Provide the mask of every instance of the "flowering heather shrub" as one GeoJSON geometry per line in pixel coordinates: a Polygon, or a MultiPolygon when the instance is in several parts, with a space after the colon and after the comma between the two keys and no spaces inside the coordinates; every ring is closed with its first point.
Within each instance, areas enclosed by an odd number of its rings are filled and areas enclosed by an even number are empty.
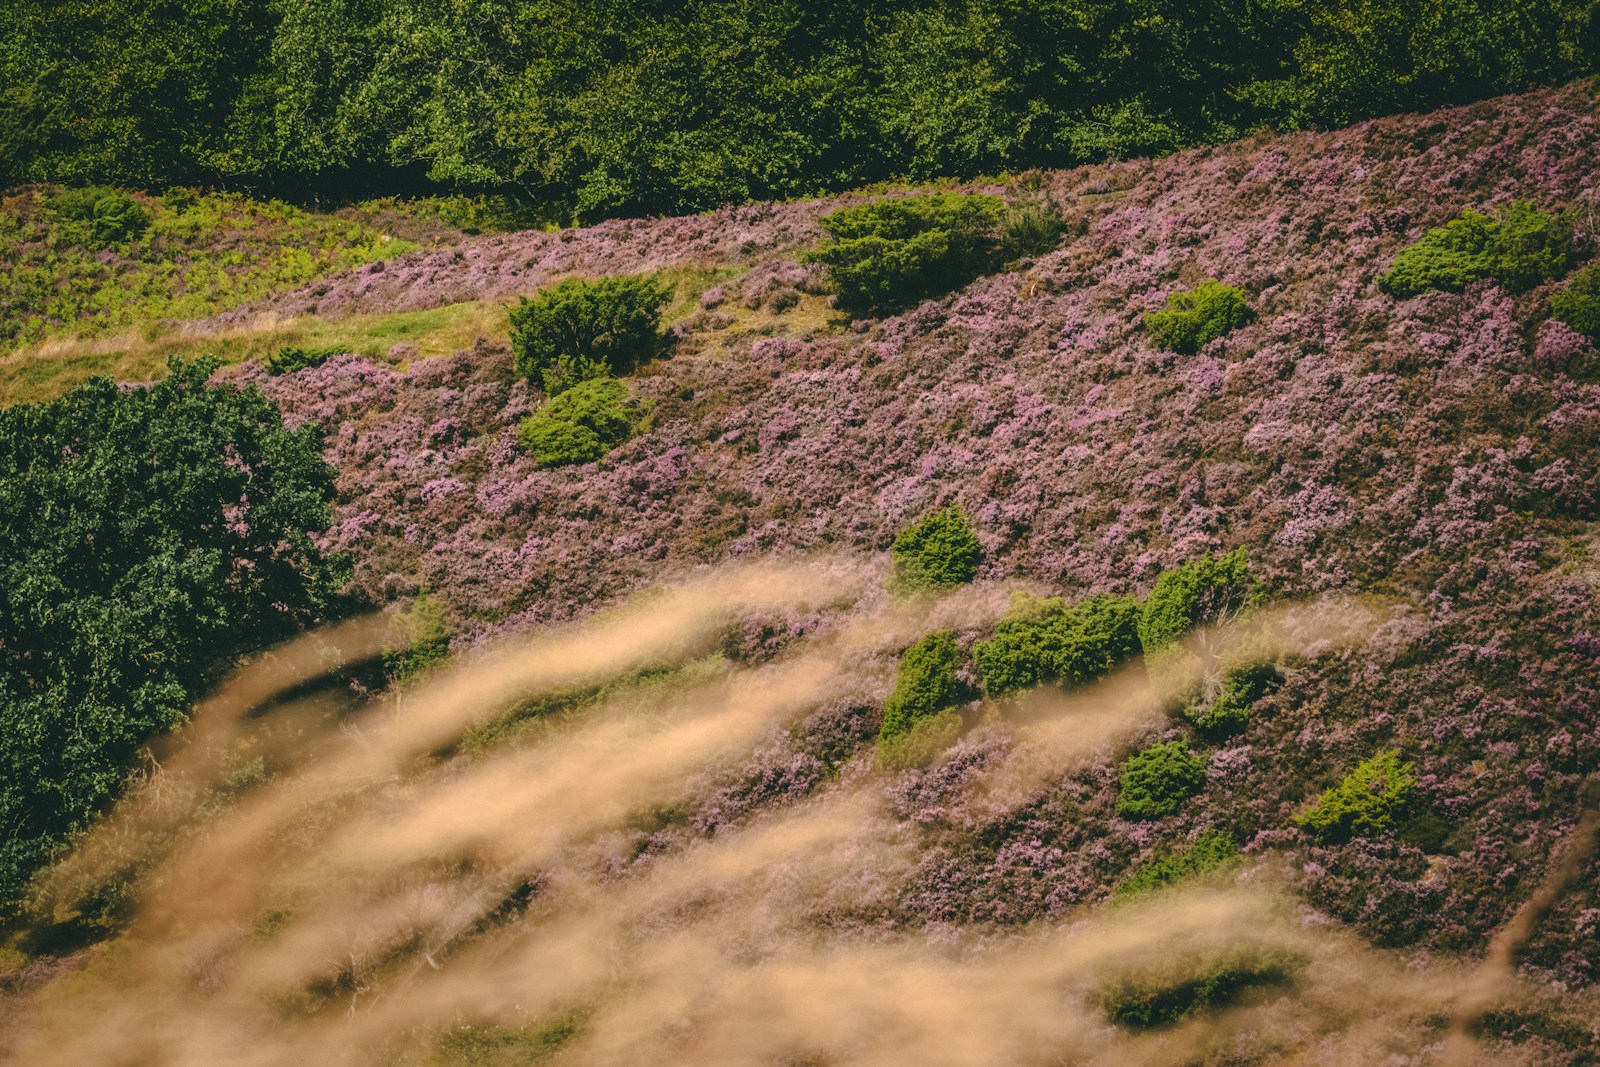
{"type": "Polygon", "coordinates": [[[1173,741],[1153,745],[1133,755],[1121,765],[1118,786],[1117,813],[1127,819],[1158,819],[1176,812],[1183,802],[1201,791],[1206,783],[1205,762],[1191,752],[1184,741],[1173,741]]]}
{"type": "Polygon", "coordinates": [[[521,301],[510,310],[511,340],[517,372],[541,384],[552,395],[583,381],[607,374],[626,375],[654,354],[659,344],[660,311],[669,294],[647,277],[638,276],[595,279],[571,278],[521,301]]]}
{"type": "Polygon", "coordinates": [[[942,295],[962,286],[993,266],[1000,249],[995,232],[1007,212],[1003,201],[995,196],[942,193],[899,198],[885,198],[841,209],[818,219],[829,236],[808,258],[825,266],[842,305],[860,310],[903,307],[929,297],[942,295]]]}
{"type": "Polygon", "coordinates": [[[1053,681],[1069,687],[1083,685],[1105,675],[1140,651],[1137,626],[1141,606],[1136,600],[1122,596],[1098,594],[1068,608],[1061,600],[1020,604],[998,627],[995,636],[974,646],[973,655],[985,692],[991,697],[1003,697],[1053,681]]]}
{"type": "Polygon", "coordinates": [[[1324,841],[1340,841],[1353,836],[1383,831],[1390,827],[1395,817],[1411,799],[1417,787],[1414,763],[1402,761],[1399,749],[1390,749],[1359,763],[1337,786],[1328,790],[1310,807],[1295,817],[1295,824],[1324,841]]]}
{"type": "Polygon", "coordinates": [[[1231,950],[1199,958],[1183,957],[1105,982],[1100,991],[1101,1002],[1112,1022],[1132,1028],[1149,1028],[1170,1024],[1212,1008],[1222,1006],[1249,989],[1289,982],[1306,963],[1304,958],[1290,953],[1262,950],[1231,950]]]}
{"type": "Polygon", "coordinates": [[[965,512],[958,506],[952,505],[928,514],[897,536],[892,547],[895,585],[906,590],[926,590],[954,587],[971,581],[976,575],[982,551],[965,512]]]}
{"type": "Polygon", "coordinates": [[[1600,339],[1600,263],[1583,268],[1572,275],[1565,286],[1551,296],[1552,317],[1593,340],[1600,339]]]}
{"type": "Polygon", "coordinates": [[[522,422],[518,435],[519,442],[542,467],[587,463],[599,459],[631,434],[637,418],[636,406],[625,383],[610,377],[588,379],[573,386],[551,400],[522,422]]]}
{"type": "Polygon", "coordinates": [[[1118,898],[1127,898],[1170,886],[1190,878],[1230,866],[1239,859],[1239,848],[1228,835],[1216,830],[1208,830],[1191,842],[1178,848],[1162,852],[1137,868],[1117,886],[1113,895],[1118,898]]]}
{"type": "Polygon", "coordinates": [[[879,741],[887,741],[909,731],[920,721],[931,717],[955,703],[962,693],[957,674],[963,660],[952,632],[940,631],[928,635],[906,650],[901,658],[895,687],[885,705],[879,741]]]}
{"type": "Polygon", "coordinates": [[[1170,293],[1161,309],[1145,314],[1145,324],[1156,344],[1163,349],[1185,355],[1195,355],[1203,346],[1247,322],[1250,314],[1247,293],[1212,278],[1202,282],[1195,289],[1170,293]]]}
{"type": "Polygon", "coordinates": [[[1440,228],[1430,230],[1422,239],[1396,256],[1390,269],[1378,281],[1383,290],[1403,300],[1429,290],[1461,291],[1472,282],[1491,277],[1516,293],[1564,273],[1573,255],[1571,218],[1539,212],[1529,201],[1518,200],[1493,218],[1470,210],[1440,228]]]}
{"type": "Polygon", "coordinates": [[[1225,555],[1205,555],[1161,574],[1144,605],[1138,621],[1138,637],[1146,654],[1157,652],[1176,641],[1194,627],[1216,624],[1237,615],[1259,595],[1256,584],[1251,574],[1246,550],[1242,546],[1225,555]]]}

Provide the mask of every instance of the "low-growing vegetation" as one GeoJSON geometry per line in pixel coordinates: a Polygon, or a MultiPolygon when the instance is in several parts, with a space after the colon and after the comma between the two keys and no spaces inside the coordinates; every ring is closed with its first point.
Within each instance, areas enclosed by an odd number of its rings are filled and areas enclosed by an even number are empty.
{"type": "Polygon", "coordinates": [[[1180,354],[1193,355],[1207,344],[1249,321],[1250,313],[1247,294],[1241,289],[1227,285],[1215,279],[1207,279],[1194,289],[1175,292],[1169,295],[1161,308],[1146,314],[1144,323],[1158,347],[1180,354]]]}
{"type": "Polygon", "coordinates": [[[1292,953],[1255,949],[1224,950],[1204,956],[1188,956],[1126,974],[1101,986],[1101,1002],[1112,1022],[1129,1028],[1146,1029],[1175,1023],[1199,1013],[1228,1004],[1249,990],[1288,982],[1305,966],[1305,959],[1292,953]]]}
{"type": "Polygon", "coordinates": [[[660,344],[660,313],[670,294],[650,278],[635,276],[594,279],[570,278],[522,301],[510,310],[511,340],[517,371],[554,396],[583,382],[607,375],[627,375],[656,354],[660,344]]]}
{"type": "Polygon", "coordinates": [[[1551,295],[1552,316],[1593,341],[1600,342],[1600,264],[1592,264],[1573,273],[1564,286],[1551,295]]]}
{"type": "Polygon", "coordinates": [[[518,442],[541,466],[552,467],[587,463],[597,460],[630,437],[643,417],[637,400],[632,396],[626,383],[612,377],[597,377],[582,381],[561,392],[521,423],[518,442]]]}
{"type": "Polygon", "coordinates": [[[1129,757],[1119,768],[1117,811],[1122,818],[1137,820],[1159,819],[1176,812],[1185,801],[1201,792],[1206,782],[1205,763],[1183,740],[1154,744],[1129,757]]]}
{"type": "Polygon", "coordinates": [[[997,629],[995,636],[974,646],[974,657],[985,692],[991,697],[1003,697],[1050,682],[1075,687],[1098,679],[1138,654],[1140,649],[1137,627],[1140,603],[1128,597],[1100,594],[1070,606],[1059,600],[1022,599],[997,629]]]}
{"type": "Polygon", "coordinates": [[[1378,279],[1382,290],[1402,300],[1432,290],[1459,292],[1475,281],[1492,278],[1511,291],[1520,292],[1565,272],[1573,257],[1573,229],[1570,215],[1540,212],[1532,203],[1520,199],[1492,216],[1469,210],[1444,226],[1429,230],[1419,241],[1396,256],[1389,270],[1378,279]]]}
{"type": "Polygon", "coordinates": [[[910,592],[947,589],[970,582],[976,575],[983,552],[966,513],[959,505],[950,505],[930,513],[897,535],[891,546],[894,587],[910,592]]]}
{"type": "Polygon", "coordinates": [[[1136,869],[1114,889],[1114,897],[1126,899],[1176,885],[1186,880],[1224,869],[1238,862],[1240,855],[1238,847],[1231,837],[1219,830],[1208,830],[1192,841],[1181,846],[1164,851],[1136,869]]]}
{"type": "Polygon", "coordinates": [[[1222,738],[1245,731],[1250,719],[1252,706],[1281,682],[1281,677],[1275,667],[1269,664],[1258,664],[1225,671],[1214,694],[1203,694],[1187,703],[1184,710],[1186,716],[1200,733],[1211,738],[1222,738]]]}
{"type": "Polygon", "coordinates": [[[1226,554],[1201,556],[1159,576],[1142,609],[1137,626],[1141,646],[1147,655],[1159,652],[1176,642],[1196,627],[1215,625],[1233,619],[1259,596],[1258,585],[1251,576],[1247,551],[1242,547],[1226,554]]]}
{"type": "Polygon", "coordinates": [[[963,660],[952,632],[940,631],[926,636],[902,653],[895,687],[885,704],[879,738],[882,743],[909,732],[920,722],[932,718],[953,705],[962,693],[957,673],[963,660]]]}
{"type": "Polygon", "coordinates": [[[1417,787],[1414,763],[1403,760],[1399,749],[1389,749],[1361,762],[1336,785],[1325,792],[1308,808],[1294,817],[1295,824],[1322,841],[1339,842],[1358,836],[1388,831],[1410,801],[1417,787]]]}

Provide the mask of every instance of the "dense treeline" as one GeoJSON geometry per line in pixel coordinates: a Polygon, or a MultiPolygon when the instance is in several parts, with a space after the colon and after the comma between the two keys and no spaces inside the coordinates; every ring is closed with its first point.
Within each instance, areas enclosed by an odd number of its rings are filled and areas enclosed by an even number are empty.
{"type": "Polygon", "coordinates": [[[1060,0],[876,0],[698,0],[685,4],[611,0],[11,0],[0,37],[0,184],[47,180],[157,186],[172,182],[219,182],[275,190],[397,188],[418,180],[477,188],[513,188],[582,216],[698,209],[751,198],[786,197],[886,178],[968,175],[1224,140],[1250,128],[1341,124],[1363,116],[1472,98],[1585,72],[1597,66],[1598,0],[1060,0]]]}

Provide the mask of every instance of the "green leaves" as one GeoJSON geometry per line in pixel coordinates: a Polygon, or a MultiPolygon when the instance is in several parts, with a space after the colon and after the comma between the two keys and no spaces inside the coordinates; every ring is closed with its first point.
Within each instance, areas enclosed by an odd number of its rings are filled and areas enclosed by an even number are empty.
{"type": "Polygon", "coordinates": [[[1004,697],[1051,681],[1070,686],[1083,685],[1102,677],[1137,654],[1140,648],[1136,625],[1140,611],[1139,602],[1127,597],[1100,594],[1068,607],[1055,600],[1021,617],[1014,615],[1001,622],[994,637],[975,646],[974,657],[985,691],[991,697],[1004,697]]]}
{"type": "Polygon", "coordinates": [[[931,718],[955,703],[962,691],[956,673],[962,663],[953,632],[941,631],[927,635],[902,654],[895,688],[885,705],[879,739],[885,741],[909,732],[921,721],[931,718]]]}
{"type": "Polygon", "coordinates": [[[1226,285],[1215,279],[1208,279],[1192,290],[1175,292],[1168,297],[1161,309],[1145,314],[1146,326],[1157,346],[1180,354],[1193,355],[1211,341],[1246,323],[1250,316],[1247,294],[1243,290],[1226,285]]]}
{"type": "Polygon", "coordinates": [[[1492,277],[1509,290],[1517,293],[1565,272],[1573,256],[1573,236],[1570,218],[1540,212],[1528,201],[1517,201],[1493,217],[1469,210],[1443,227],[1429,230],[1423,238],[1397,255],[1389,271],[1378,279],[1382,291],[1403,300],[1430,290],[1460,291],[1473,282],[1492,277]]]}
{"type": "Polygon", "coordinates": [[[808,258],[824,264],[842,305],[862,309],[901,307],[957,289],[997,264],[1001,246],[995,233],[1006,213],[1003,200],[989,195],[932,194],[901,198],[887,198],[834,211],[818,220],[830,236],[808,258]]]}
{"type": "Polygon", "coordinates": [[[1123,818],[1141,820],[1161,818],[1177,811],[1184,801],[1200,792],[1205,785],[1205,763],[1190,751],[1185,741],[1174,741],[1153,745],[1131,756],[1120,766],[1117,814],[1123,818]]]}
{"type": "Polygon", "coordinates": [[[526,299],[510,310],[511,338],[517,371],[543,386],[552,396],[584,380],[606,374],[627,375],[659,348],[659,313],[669,294],[645,276],[591,279],[571,278],[526,299]]]}
{"type": "Polygon", "coordinates": [[[330,521],[334,471],[323,462],[315,429],[285,430],[276,407],[254,390],[207,386],[214,362],[173,363],[167,380],[151,388],[120,390],[108,379],[95,379],[51,404],[0,410],[0,709],[0,826],[6,836],[5,858],[0,859],[0,901],[9,899],[61,834],[87,820],[117,792],[138,744],[178,722],[192,699],[229,655],[275,642],[329,611],[341,576],[309,538],[330,521]]]}
{"type": "Polygon", "coordinates": [[[1225,555],[1199,557],[1160,575],[1145,604],[1138,625],[1139,639],[1147,656],[1177,641],[1192,628],[1226,621],[1248,606],[1257,596],[1256,584],[1250,575],[1247,552],[1241,547],[1225,555]]]}
{"type": "Polygon", "coordinates": [[[951,588],[972,581],[983,553],[965,513],[957,504],[930,513],[898,535],[891,548],[894,569],[893,584],[900,589],[911,592],[951,588]]]}
{"type": "Polygon", "coordinates": [[[1412,763],[1402,760],[1399,749],[1391,749],[1377,754],[1359,764],[1336,786],[1328,790],[1311,806],[1294,818],[1295,824],[1325,842],[1338,842],[1357,836],[1387,829],[1413,796],[1417,784],[1412,763]]]}
{"type": "Polygon", "coordinates": [[[632,399],[625,383],[608,376],[584,381],[555,397],[540,410],[524,420],[519,431],[519,441],[541,466],[559,466],[591,462],[600,458],[631,435],[639,415],[637,403],[632,399]]]}

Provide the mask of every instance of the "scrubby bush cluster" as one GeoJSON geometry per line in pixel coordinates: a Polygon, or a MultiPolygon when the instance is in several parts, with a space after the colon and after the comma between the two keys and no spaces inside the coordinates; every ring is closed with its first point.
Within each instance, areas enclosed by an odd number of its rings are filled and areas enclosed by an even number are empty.
{"type": "Polygon", "coordinates": [[[282,346],[264,360],[264,367],[269,374],[274,376],[293,373],[297,371],[319,366],[328,359],[343,352],[343,348],[339,346],[304,347],[292,346],[282,346]]]}
{"type": "Polygon", "coordinates": [[[933,717],[955,703],[962,690],[956,674],[963,661],[952,632],[940,631],[926,636],[908,648],[901,657],[895,687],[885,704],[879,738],[887,740],[909,732],[918,722],[933,717]]]}
{"type": "Polygon", "coordinates": [[[1117,886],[1113,895],[1118,898],[1129,898],[1178,884],[1188,879],[1223,869],[1240,861],[1238,845],[1225,833],[1215,830],[1207,830],[1191,842],[1162,852],[1137,868],[1117,886]]]}
{"type": "Polygon", "coordinates": [[[905,591],[925,591],[951,588],[971,581],[976,575],[983,552],[965,512],[957,505],[950,505],[931,512],[896,536],[891,548],[894,584],[905,591]]]}
{"type": "Polygon", "coordinates": [[[1118,782],[1117,813],[1124,818],[1138,820],[1162,818],[1176,812],[1184,802],[1201,791],[1206,781],[1206,764],[1182,741],[1172,741],[1153,745],[1134,754],[1121,764],[1118,782]]]}
{"type": "Polygon", "coordinates": [[[1005,213],[1005,202],[995,195],[929,194],[881,199],[835,211],[818,219],[828,236],[809,257],[825,266],[842,305],[856,309],[897,308],[953,291],[993,267],[1000,252],[997,230],[1005,213]]]}
{"type": "Polygon", "coordinates": [[[1233,619],[1259,596],[1258,586],[1251,574],[1246,548],[1240,547],[1224,555],[1202,555],[1160,575],[1144,604],[1136,626],[1140,643],[1146,654],[1158,652],[1177,641],[1194,628],[1214,625],[1233,619]]]}
{"type": "Polygon", "coordinates": [[[550,467],[588,463],[598,459],[628,438],[641,417],[638,404],[623,381],[609,377],[598,377],[581,381],[560,393],[521,423],[518,436],[521,445],[541,467],[550,467]]]}
{"type": "Polygon", "coordinates": [[[1146,314],[1145,322],[1152,338],[1159,347],[1180,354],[1193,355],[1208,343],[1245,324],[1250,316],[1247,294],[1242,290],[1208,278],[1194,289],[1177,291],[1169,295],[1161,308],[1146,314]]]}
{"type": "Polygon", "coordinates": [[[648,277],[634,276],[592,279],[570,278],[521,301],[510,310],[511,340],[517,370],[552,396],[583,382],[607,375],[627,375],[656,354],[661,341],[659,326],[661,309],[669,294],[648,277]]]}
{"type": "Polygon", "coordinates": [[[1101,677],[1138,654],[1140,648],[1137,630],[1140,607],[1137,601],[1123,596],[1103,595],[1090,597],[1069,607],[1062,600],[1023,600],[998,627],[994,637],[976,644],[973,655],[986,693],[992,697],[1003,697],[1050,682],[1079,687],[1101,677]]]}
{"type": "Polygon", "coordinates": [[[1225,1005],[1250,989],[1286,983],[1305,965],[1305,958],[1289,953],[1263,950],[1229,950],[1207,955],[1182,957],[1121,976],[1102,985],[1100,994],[1102,1004],[1112,1022],[1126,1027],[1144,1029],[1176,1023],[1197,1013],[1225,1005]]]}
{"type": "Polygon", "coordinates": [[[1474,281],[1491,278],[1516,293],[1564,273],[1574,253],[1571,217],[1540,212],[1531,202],[1518,200],[1492,217],[1468,209],[1445,226],[1427,231],[1423,238],[1397,255],[1388,271],[1378,279],[1381,289],[1398,298],[1409,298],[1431,290],[1459,292],[1474,281]]]}
{"type": "Polygon", "coordinates": [[[1414,764],[1402,759],[1399,749],[1389,749],[1362,761],[1335,786],[1327,790],[1310,806],[1295,817],[1295,824],[1324,841],[1340,841],[1355,836],[1388,830],[1411,799],[1417,787],[1414,764]]]}
{"type": "Polygon", "coordinates": [[[1211,738],[1219,738],[1243,732],[1250,720],[1252,706],[1281,682],[1281,676],[1273,664],[1255,664],[1224,671],[1214,693],[1203,692],[1185,705],[1185,715],[1200,733],[1211,738]]]}
{"type": "Polygon", "coordinates": [[[175,724],[235,653],[260,649],[329,611],[341,574],[311,540],[328,527],[334,472],[322,459],[315,429],[285,430],[277,406],[253,389],[206,385],[214,363],[174,364],[164,383],[126,391],[99,377],[51,404],[0,409],[0,826],[0,906],[10,901],[66,832],[81,827],[120,791],[138,745],[175,724]]]}
{"type": "Polygon", "coordinates": [[[1551,296],[1551,309],[1553,318],[1566,324],[1592,341],[1600,342],[1600,264],[1585,267],[1573,273],[1565,285],[1551,296]]]}

